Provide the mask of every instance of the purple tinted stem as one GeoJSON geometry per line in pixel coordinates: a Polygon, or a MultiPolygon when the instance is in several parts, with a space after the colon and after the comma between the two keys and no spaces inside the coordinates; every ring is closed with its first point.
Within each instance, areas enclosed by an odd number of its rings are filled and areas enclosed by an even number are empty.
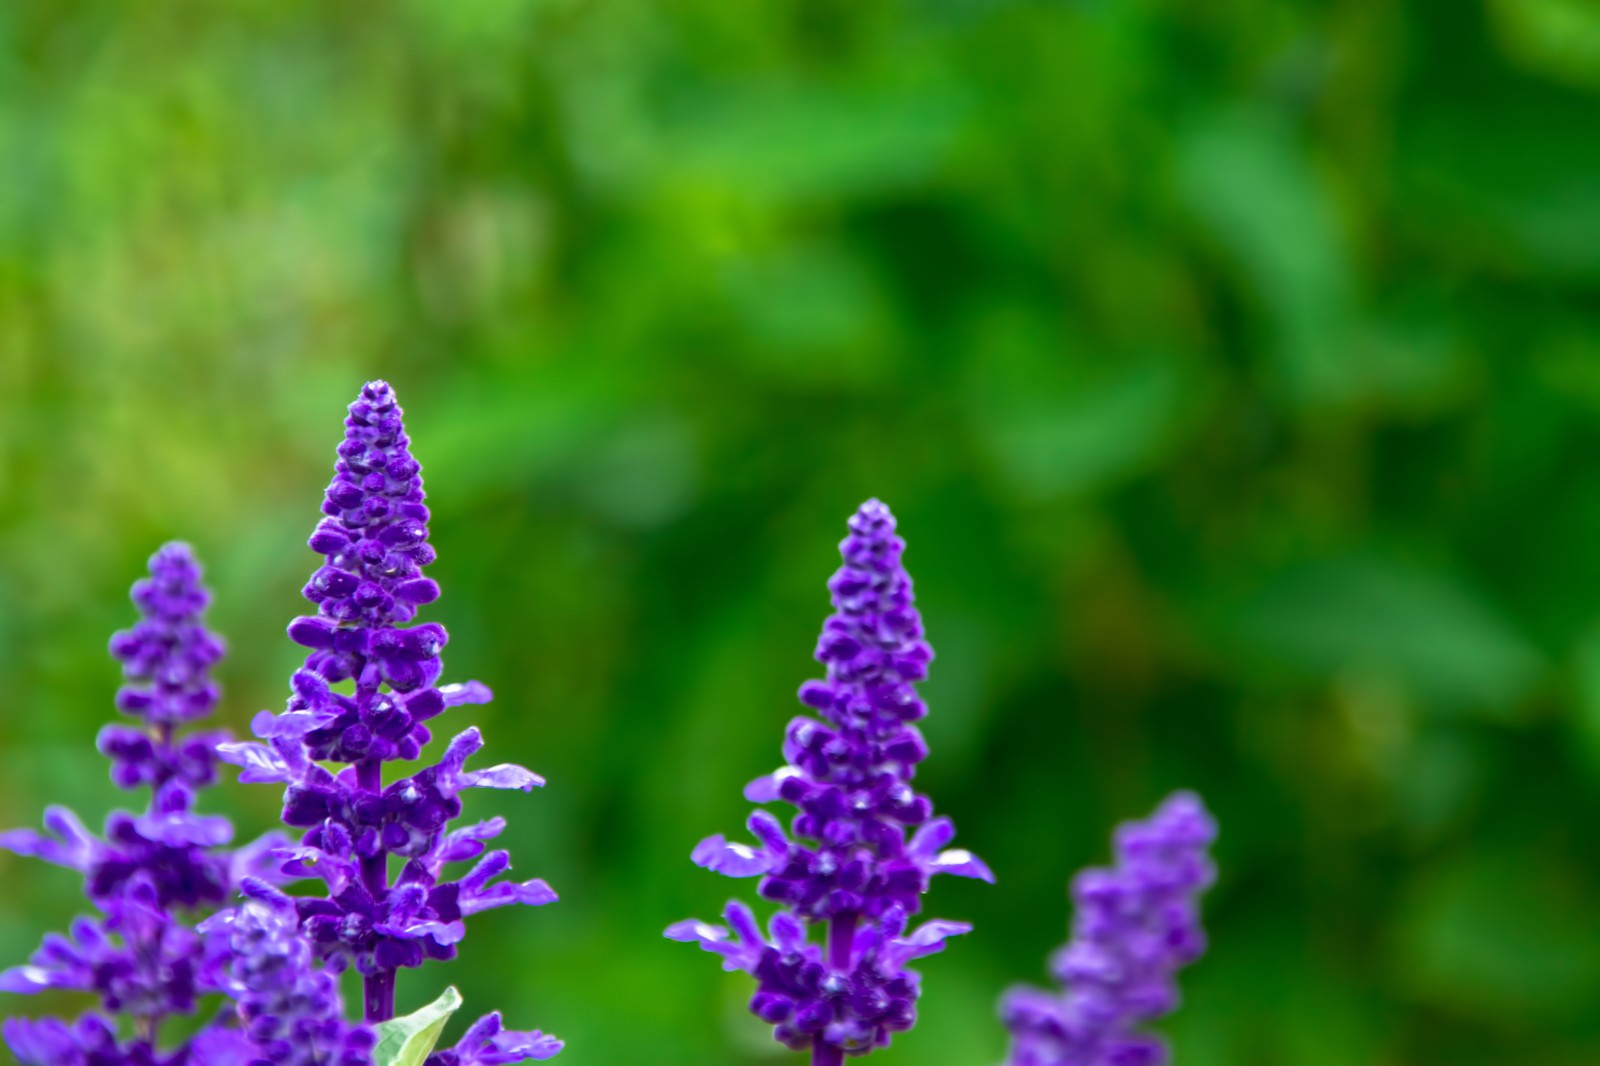
{"type": "Polygon", "coordinates": [[[394,970],[385,970],[364,976],[365,1019],[369,1023],[376,1023],[393,1019],[394,1013],[396,975],[394,970]]]}
{"type": "MultiPolygon", "coordinates": [[[[160,721],[153,725],[154,742],[162,757],[157,764],[163,767],[171,767],[176,765],[175,724],[169,721],[160,721]]],[[[170,779],[170,771],[163,771],[151,782],[152,794],[162,789],[170,779]]]]}
{"type": "MultiPolygon", "coordinates": [[[[854,912],[847,911],[836,915],[828,922],[828,937],[827,960],[830,969],[845,973],[852,971],[854,937],[859,915],[854,912]]],[[[813,1042],[812,1066],[841,1066],[844,1057],[842,1049],[826,1040],[825,1033],[818,1033],[813,1042]]]]}
{"type": "MultiPolygon", "coordinates": [[[[394,1016],[395,992],[395,972],[391,969],[384,969],[364,976],[365,1018],[370,1024],[389,1020],[394,1016]]],[[[381,847],[374,855],[361,857],[361,867],[363,883],[376,904],[381,905],[387,895],[387,854],[381,847]]],[[[382,792],[382,763],[377,760],[368,760],[357,764],[357,782],[363,791],[375,794],[382,792]]]]}
{"type": "Polygon", "coordinates": [[[828,964],[832,969],[848,973],[852,969],[853,941],[859,915],[851,910],[835,915],[829,923],[828,944],[828,964]]]}

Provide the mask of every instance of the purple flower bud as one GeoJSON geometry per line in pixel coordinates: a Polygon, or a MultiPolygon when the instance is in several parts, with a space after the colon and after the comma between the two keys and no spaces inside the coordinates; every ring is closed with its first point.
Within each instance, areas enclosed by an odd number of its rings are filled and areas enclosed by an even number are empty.
{"type": "Polygon", "coordinates": [[[1179,792],[1168,798],[1148,821],[1126,823],[1116,831],[1116,867],[1082,871],[1073,883],[1075,914],[1072,940],[1052,957],[1050,970],[1063,987],[1058,994],[1022,986],[1006,993],[999,1012],[1013,1039],[1006,1066],[1160,1066],[1168,1060],[1163,1041],[1138,1030],[1143,1024],[1169,1012],[1177,1006],[1176,970],[1201,956],[1205,941],[1199,921],[1198,898],[1216,876],[1207,850],[1217,834],[1215,824],[1196,795],[1179,792]]]}

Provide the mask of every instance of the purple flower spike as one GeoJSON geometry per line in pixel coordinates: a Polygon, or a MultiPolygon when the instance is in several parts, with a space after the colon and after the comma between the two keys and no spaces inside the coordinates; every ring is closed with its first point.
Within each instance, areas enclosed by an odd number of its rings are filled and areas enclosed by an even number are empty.
{"type": "Polygon", "coordinates": [[[220,968],[184,915],[223,903],[248,873],[263,873],[263,855],[286,842],[272,835],[231,853],[221,850],[233,837],[227,819],[194,813],[195,792],[213,781],[218,733],[177,734],[177,729],[209,714],[220,695],[208,672],[222,655],[222,642],[205,628],[200,617],[209,600],[197,562],[187,545],[172,542],[150,559],[150,576],[134,584],[132,598],[142,619],[111,640],[111,654],[122,662],[125,681],[116,706],[141,726],[112,725],[103,730],[98,747],[113,762],[112,779],[124,788],[150,787],[151,799],[144,813],[116,811],[107,818],[103,840],[91,834],[71,811],[55,806],[46,811],[44,834],[21,830],[0,834],[0,847],[73,869],[83,875],[86,894],[102,914],[73,922],[71,937],[49,934],[27,964],[0,972],[0,991],[22,994],[61,989],[94,994],[101,1009],[70,1024],[52,1019],[7,1021],[3,1037],[22,1063],[55,1066],[181,1066],[190,1062],[231,1063],[243,1038],[223,1020],[163,1053],[156,1041],[166,1017],[195,1013],[197,997],[220,991],[220,968]],[[119,1039],[116,1017],[132,1019],[133,1040],[119,1039]]]}
{"type": "Polygon", "coordinates": [[[1143,1024],[1171,1012],[1178,1004],[1175,971],[1199,958],[1206,946],[1199,918],[1198,896],[1213,883],[1216,874],[1207,850],[1216,837],[1216,825],[1196,795],[1179,792],[1168,798],[1148,821],[1123,824],[1115,833],[1116,867],[1083,871],[1074,882],[1075,917],[1072,940],[1052,957],[1051,971],[1062,986],[1060,994],[1024,987],[1011,990],[1002,1000],[1001,1015],[1013,1038],[1006,1066],[1165,1066],[1169,1055],[1162,1039],[1138,1031],[1143,1024]]]}
{"type": "Polygon", "coordinates": [[[747,822],[756,844],[730,842],[719,834],[702,841],[692,853],[696,864],[732,877],[760,876],[758,892],[781,906],[764,937],[747,907],[734,901],[725,912],[730,929],[688,920],[670,927],[665,935],[721,955],[727,970],[743,970],[758,978],[750,1009],[773,1026],[776,1039],[795,1050],[811,1050],[813,1066],[837,1066],[845,1055],[863,1055],[914,1024],[919,977],[903,964],[942,949],[946,937],[968,931],[963,923],[933,921],[905,934],[933,874],[949,873],[993,882],[989,868],[967,851],[947,848],[955,830],[910,783],[928,748],[915,724],[927,711],[915,689],[932,657],[900,558],[904,548],[888,507],[872,499],[853,516],[841,548],[844,564],[829,582],[835,612],[824,624],[815,657],[827,667],[827,679],[803,684],[798,699],[821,718],[796,717],[787,729],[783,752],[788,764],[748,786],[744,795],[757,804],[783,800],[799,809],[788,830],[769,812],[758,809],[747,822]],[[808,942],[809,924],[826,924],[826,947],[808,942]]]}
{"type": "MultiPolygon", "coordinates": [[[[510,865],[508,853],[485,847],[505,826],[499,819],[455,831],[449,826],[462,815],[461,792],[474,788],[529,790],[545,783],[537,774],[513,764],[468,768],[484,741],[476,727],[455,735],[439,763],[385,784],[385,763],[416,760],[433,735],[427,723],[451,708],[488,702],[491,692],[479,682],[440,685],[447,633],[438,623],[413,624],[418,608],[438,598],[439,588],[421,569],[434,560],[422,482],[393,392],[386,382],[371,382],[349,408],[346,431],[310,547],[325,560],[302,591],[318,614],[293,620],[287,635],[308,651],[282,715],[258,714],[252,728],[262,742],[222,745],[222,759],[243,768],[241,780],[284,784],[283,822],[305,831],[299,845],[282,853],[285,874],[323,880],[326,895],[295,897],[299,925],[328,969],[354,966],[364,977],[366,1021],[374,1024],[394,1017],[396,971],[454,957],[468,915],[497,906],[553,903],[557,896],[542,880],[502,880],[510,865]],[[447,866],[473,860],[476,865],[458,877],[447,876],[447,866]],[[404,860],[391,883],[390,857],[404,860]]],[[[495,1030],[461,1062],[510,1062],[553,1055],[560,1042],[495,1030]]]]}

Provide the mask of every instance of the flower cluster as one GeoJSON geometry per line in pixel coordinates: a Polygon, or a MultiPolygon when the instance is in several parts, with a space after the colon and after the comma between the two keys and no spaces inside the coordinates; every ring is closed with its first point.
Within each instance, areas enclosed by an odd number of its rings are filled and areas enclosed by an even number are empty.
{"type": "Polygon", "coordinates": [[[315,965],[309,942],[300,932],[293,900],[265,883],[250,878],[242,886],[246,899],[241,905],[212,917],[202,927],[202,932],[225,941],[228,956],[227,991],[238,1001],[238,1010],[255,1053],[249,1066],[369,1066],[376,1037],[370,1026],[346,1024],[336,978],[315,965]]]}
{"type": "Polygon", "coordinates": [[[1198,913],[1198,897],[1216,876],[1207,851],[1216,834],[1216,825],[1196,795],[1181,792],[1168,798],[1148,821],[1124,824],[1115,834],[1116,868],[1084,870],[1074,882],[1074,938],[1052,958],[1051,971],[1064,988],[1059,994],[1031,988],[1012,989],[1002,1000],[1001,1015],[1013,1038],[1007,1066],[1164,1066],[1168,1059],[1166,1046],[1159,1038],[1138,1032],[1138,1027],[1175,1009],[1178,999],[1174,972],[1202,955],[1206,944],[1198,913]]]}
{"type": "Polygon", "coordinates": [[[774,815],[758,809],[748,821],[756,846],[709,837],[693,851],[696,864],[733,877],[760,876],[758,893],[781,906],[764,938],[747,908],[735,901],[726,910],[729,929],[693,921],[676,923],[665,934],[724,956],[724,968],[746,970],[759,982],[750,1006],[791,1049],[811,1050],[815,1064],[831,1064],[887,1044],[891,1034],[913,1025],[919,978],[903,967],[908,960],[941,950],[946,937],[969,931],[964,923],[936,921],[905,934],[933,874],[944,873],[994,880],[986,866],[967,851],[945,848],[955,833],[949,819],[932,817],[932,804],[910,784],[928,748],[914,723],[927,712],[914,687],[933,659],[901,560],[904,545],[888,507],[872,499],[852,517],[841,550],[843,565],[829,582],[835,612],[824,624],[815,657],[826,666],[827,679],[803,684],[798,698],[822,718],[796,717],[789,725],[783,750],[787,765],[751,784],[744,794],[754,803],[781,800],[799,808],[788,833],[774,815]],[[827,924],[826,948],[807,942],[807,924],[827,924]]]}
{"type": "MultiPolygon", "coordinates": [[[[48,935],[29,963],[0,973],[0,990],[25,993],[62,989],[96,994],[103,1014],[90,1013],[73,1026],[52,1019],[7,1021],[4,1037],[23,1063],[164,1063],[158,1040],[163,1019],[195,1012],[197,996],[219,990],[219,975],[200,935],[173,915],[223,904],[245,876],[270,874],[269,852],[284,841],[272,835],[231,853],[223,849],[233,835],[227,819],[194,812],[195,791],[214,780],[216,733],[179,735],[178,728],[209,715],[219,696],[208,671],[223,654],[222,644],[200,621],[209,598],[189,547],[172,542],[150,559],[150,576],[134,584],[132,595],[142,620],[111,640],[111,653],[122,662],[125,680],[116,705],[142,726],[109,725],[101,733],[99,747],[112,761],[112,780],[126,790],[149,786],[152,796],[144,813],[116,811],[107,819],[104,838],[96,838],[71,811],[53,806],[45,815],[46,835],[25,830],[0,834],[0,847],[77,870],[100,916],[74,921],[70,936],[48,935]],[[134,1037],[122,1041],[112,1019],[119,1014],[134,1019],[134,1037]]],[[[209,1029],[171,1052],[171,1062],[236,1039],[224,1030],[209,1029]]]]}
{"type": "MultiPolygon", "coordinates": [[[[240,780],[284,784],[283,822],[306,831],[299,845],[285,853],[285,873],[322,879],[325,895],[295,897],[298,920],[323,964],[336,971],[353,964],[364,977],[366,1021],[376,1023],[394,1017],[395,972],[431,959],[451,959],[471,913],[508,904],[544,905],[557,897],[543,881],[497,881],[510,865],[507,852],[485,848],[505,827],[501,818],[450,829],[462,812],[460,793],[467,788],[532,789],[544,780],[522,767],[506,764],[468,771],[466,763],[484,744],[475,727],[455,736],[438,764],[385,783],[385,764],[417,758],[432,735],[426,723],[453,706],[488,702],[490,691],[479,683],[440,685],[446,631],[435,623],[411,625],[419,607],[436,599],[440,588],[421,572],[434,558],[421,479],[393,392],[385,382],[371,382],[349,408],[345,434],[310,547],[326,559],[303,590],[318,614],[293,620],[288,636],[308,651],[283,714],[258,714],[252,728],[263,742],[222,745],[223,758],[244,768],[240,780]],[[451,879],[446,867],[477,859],[469,873],[451,879]],[[392,884],[389,879],[390,856],[405,860],[392,884]],[[322,767],[323,761],[344,765],[337,773],[322,767]]],[[[508,1058],[461,1057],[459,1061],[507,1062],[552,1055],[560,1044],[540,1034],[503,1034],[493,1016],[480,1024],[481,1043],[498,1041],[508,1058]]]]}

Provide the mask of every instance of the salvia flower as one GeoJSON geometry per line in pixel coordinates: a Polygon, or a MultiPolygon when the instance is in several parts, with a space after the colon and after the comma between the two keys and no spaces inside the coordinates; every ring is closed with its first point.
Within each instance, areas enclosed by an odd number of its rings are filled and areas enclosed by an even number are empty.
{"type": "Polygon", "coordinates": [[[454,1048],[430,1054],[423,1066],[493,1066],[524,1061],[550,1059],[563,1048],[562,1041],[538,1032],[523,1032],[504,1030],[499,1012],[492,1012],[471,1026],[454,1048]]]}
{"type": "Polygon", "coordinates": [[[140,1039],[120,1043],[114,1026],[100,1015],[87,1014],[71,1025],[54,1017],[35,1020],[12,1018],[5,1021],[2,1032],[6,1044],[22,1063],[44,1066],[164,1066],[166,1060],[158,1057],[149,1041],[140,1039]]]}
{"type": "Polygon", "coordinates": [[[300,931],[298,915],[290,897],[253,878],[244,883],[244,902],[211,918],[201,928],[206,935],[225,939],[228,967],[226,991],[238,1001],[238,1012],[255,1052],[249,1066],[369,1066],[377,1036],[369,1026],[346,1023],[336,978],[315,963],[310,942],[300,931]]]}
{"type": "Polygon", "coordinates": [[[671,926],[665,934],[723,956],[724,969],[748,971],[758,982],[750,1007],[789,1048],[811,1051],[813,1064],[836,1066],[844,1055],[863,1055],[914,1024],[919,977],[904,964],[942,949],[946,937],[969,931],[967,924],[935,920],[907,933],[932,875],[943,872],[993,881],[987,866],[966,851],[946,848],[955,832],[949,819],[933,817],[931,802],[912,787],[912,779],[928,748],[914,723],[927,712],[914,687],[933,659],[900,557],[905,547],[888,507],[872,499],[852,517],[841,550],[843,565],[829,582],[835,613],[826,620],[816,651],[827,678],[802,685],[798,698],[819,717],[796,717],[789,725],[783,750],[787,765],[747,786],[745,796],[756,804],[782,800],[799,809],[788,830],[769,812],[757,809],[747,822],[756,844],[731,843],[718,834],[701,842],[692,855],[697,864],[732,877],[760,877],[758,892],[781,907],[764,935],[746,905],[731,901],[725,912],[728,928],[689,920],[671,926]],[[824,944],[809,941],[811,925],[826,926],[824,944]]]}
{"type": "Polygon", "coordinates": [[[1111,869],[1087,869],[1073,883],[1075,911],[1072,940],[1051,959],[1051,971],[1062,986],[1059,993],[1024,987],[1011,990],[1002,1000],[1001,1015],[1013,1038],[1006,1066],[1165,1066],[1168,1052],[1161,1038],[1140,1031],[1143,1025],[1172,1011],[1179,1004],[1175,972],[1203,954],[1206,942],[1199,918],[1198,897],[1214,881],[1215,871],[1208,850],[1216,835],[1216,825],[1197,796],[1181,792],[1168,797],[1148,821],[1125,823],[1115,833],[1116,865],[1111,869]]]}
{"type": "MultiPolygon", "coordinates": [[[[141,621],[111,639],[111,653],[122,662],[125,681],[116,701],[140,726],[111,725],[102,730],[98,747],[112,762],[112,780],[124,789],[148,787],[153,794],[144,813],[117,811],[108,817],[103,838],[94,836],[70,810],[52,806],[44,817],[46,832],[18,831],[0,834],[0,847],[73,869],[83,875],[86,894],[101,914],[75,920],[69,936],[49,934],[27,964],[0,972],[0,990],[23,993],[59,989],[94,993],[101,1007],[72,1025],[52,1020],[7,1022],[4,1039],[23,1063],[168,1063],[157,1042],[164,1018],[195,1012],[197,997],[219,990],[219,975],[201,938],[180,916],[220,906],[248,874],[270,872],[268,853],[286,841],[272,835],[232,852],[224,849],[234,832],[226,819],[194,812],[195,791],[214,780],[216,733],[180,734],[177,730],[210,714],[219,692],[208,671],[222,655],[223,645],[201,622],[209,597],[190,548],[171,542],[151,557],[149,576],[135,584],[131,593],[141,621]],[[132,1019],[132,1040],[119,1039],[118,1017],[132,1019]]],[[[199,1046],[215,1050],[234,1037],[210,1028],[169,1052],[173,1063],[184,1062],[199,1046]]]]}
{"type": "MultiPolygon", "coordinates": [[[[221,746],[223,758],[244,768],[240,780],[284,784],[283,822],[305,831],[299,846],[285,853],[285,874],[321,878],[325,895],[295,897],[299,922],[325,965],[335,970],[353,964],[364,977],[366,1021],[374,1023],[393,1018],[396,971],[455,955],[467,915],[496,906],[551,903],[557,896],[542,880],[501,881],[510,864],[507,852],[486,847],[505,827],[500,818],[451,829],[462,812],[461,793],[469,787],[530,790],[544,781],[530,770],[507,764],[469,770],[465,764],[484,744],[477,728],[468,728],[451,740],[440,763],[386,782],[386,763],[415,760],[432,736],[428,722],[454,706],[486,703],[492,694],[480,683],[440,684],[446,630],[436,623],[412,624],[419,608],[439,597],[439,586],[421,572],[433,559],[422,481],[393,391],[382,381],[367,384],[350,408],[331,481],[309,547],[325,558],[302,592],[318,611],[289,624],[289,638],[308,650],[283,714],[258,714],[252,727],[262,742],[221,746]],[[450,875],[447,868],[476,859],[466,874],[450,875]],[[404,860],[392,883],[388,875],[391,856],[404,860]],[[336,773],[321,763],[344,764],[336,773]]],[[[489,1020],[500,1051],[473,1051],[479,1061],[518,1061],[550,1046],[533,1041],[514,1058],[486,1059],[483,1054],[512,1054],[518,1034],[502,1034],[489,1020]]]]}

